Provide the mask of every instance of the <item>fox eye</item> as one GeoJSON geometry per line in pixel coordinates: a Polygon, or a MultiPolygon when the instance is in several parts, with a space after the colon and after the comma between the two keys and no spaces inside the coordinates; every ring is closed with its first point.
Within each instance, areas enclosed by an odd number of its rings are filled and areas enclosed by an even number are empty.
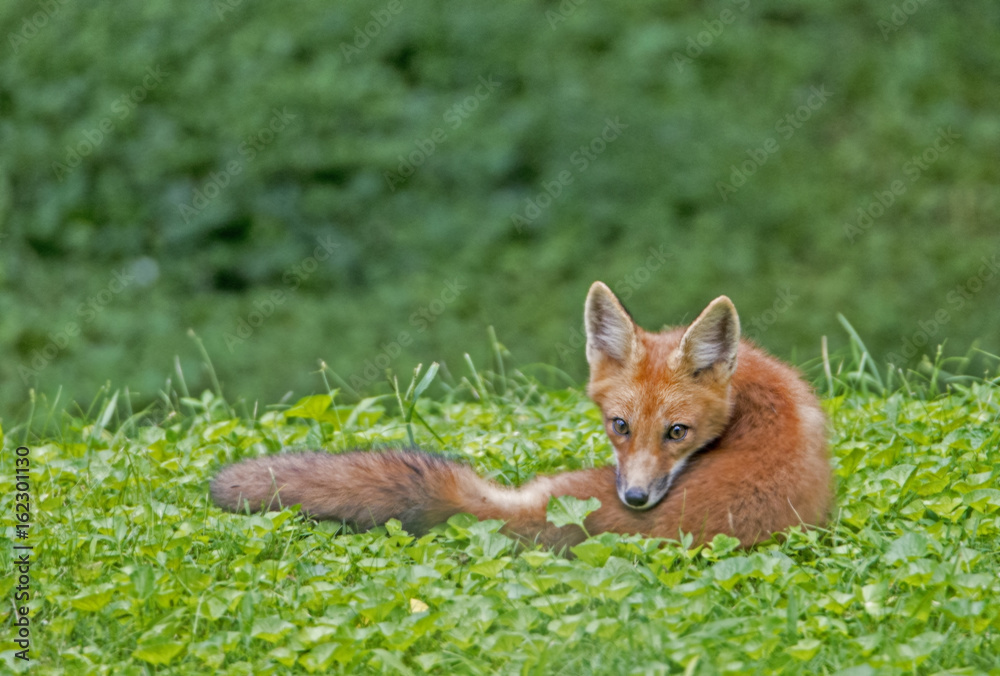
{"type": "Polygon", "coordinates": [[[629,427],[628,423],[624,420],[620,418],[614,418],[612,422],[612,427],[616,433],[623,436],[629,434],[629,427]]]}
{"type": "Polygon", "coordinates": [[[665,435],[666,439],[674,441],[682,440],[686,435],[688,430],[687,426],[680,424],[674,424],[668,428],[665,435]]]}

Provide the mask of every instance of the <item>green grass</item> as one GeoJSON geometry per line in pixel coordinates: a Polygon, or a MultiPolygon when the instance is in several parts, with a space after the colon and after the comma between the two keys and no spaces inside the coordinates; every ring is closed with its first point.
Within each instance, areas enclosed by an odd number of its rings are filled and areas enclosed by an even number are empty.
{"type": "MultiPolygon", "coordinates": [[[[672,542],[603,534],[574,547],[572,560],[544,550],[520,550],[491,523],[460,516],[418,540],[391,524],[373,533],[342,534],[334,524],[305,521],[293,510],[254,516],[224,514],[208,501],[207,481],[223,463],[288,447],[343,448],[410,443],[464,457],[479,471],[513,484],[535,475],[610,462],[610,446],[599,430],[598,412],[579,390],[548,391],[518,372],[471,374],[431,400],[420,398],[424,373],[394,396],[348,405],[335,393],[277,406],[234,408],[215,393],[165,395],[156,410],[130,412],[127,393],[102,392],[89,412],[48,414],[44,405],[5,431],[0,469],[7,482],[0,501],[3,514],[13,515],[14,447],[30,446],[33,523],[28,536],[37,561],[31,569],[32,669],[37,673],[417,673],[921,673],[998,673],[1000,617],[1000,489],[1000,393],[995,382],[981,379],[931,393],[941,380],[933,376],[894,391],[862,392],[859,384],[888,378],[860,360],[853,367],[830,365],[817,381],[834,393],[824,402],[831,419],[838,506],[828,530],[792,531],[786,540],[743,552],[726,536],[694,550],[672,542]]],[[[2,599],[13,598],[10,542],[0,549],[2,599]]],[[[7,631],[0,644],[5,669],[18,669],[7,631]]],[[[9,628],[10,602],[0,616],[9,628]]]]}

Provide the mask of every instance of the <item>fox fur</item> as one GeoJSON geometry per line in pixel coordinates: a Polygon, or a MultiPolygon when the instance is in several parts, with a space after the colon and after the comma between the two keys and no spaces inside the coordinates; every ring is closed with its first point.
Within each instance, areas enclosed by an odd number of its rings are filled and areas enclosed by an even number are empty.
{"type": "Polygon", "coordinates": [[[506,487],[482,478],[466,465],[416,450],[290,453],[248,459],[224,468],[211,483],[213,501],[228,511],[271,510],[297,504],[312,517],[346,522],[364,530],[397,518],[408,532],[419,534],[459,513],[504,521],[507,534],[559,549],[579,543],[586,535],[576,526],[556,527],[545,519],[551,496],[597,497],[602,505],[583,524],[590,535],[607,531],[676,539],[689,532],[698,544],[722,533],[738,538],[746,548],[794,525],[823,526],[832,508],[831,473],[827,450],[825,416],[815,395],[796,370],[740,337],[739,317],[726,296],[715,299],[690,326],[653,333],[640,329],[607,286],[595,281],[585,303],[586,353],[590,368],[588,394],[600,408],[615,455],[616,465],[539,477],[519,487],[506,487]]]}

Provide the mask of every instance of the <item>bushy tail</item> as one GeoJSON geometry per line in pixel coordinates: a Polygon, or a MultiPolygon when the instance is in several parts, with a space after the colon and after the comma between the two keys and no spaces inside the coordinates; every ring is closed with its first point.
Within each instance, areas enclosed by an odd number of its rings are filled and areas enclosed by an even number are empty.
{"type": "Polygon", "coordinates": [[[590,470],[539,478],[519,488],[506,488],[477,476],[471,468],[419,451],[402,450],[375,452],[358,451],[339,454],[316,452],[283,454],[249,459],[224,468],[211,483],[211,496],[220,507],[232,511],[274,510],[300,503],[304,512],[317,519],[344,521],[362,529],[380,525],[395,517],[409,533],[420,534],[460,512],[470,513],[480,519],[501,519],[507,522],[506,532],[527,541],[538,541],[551,546],[569,546],[583,539],[583,533],[575,526],[556,528],[546,520],[546,507],[551,496],[570,494],[583,498],[593,496],[595,483],[614,487],[614,477],[605,470],[590,470]]]}

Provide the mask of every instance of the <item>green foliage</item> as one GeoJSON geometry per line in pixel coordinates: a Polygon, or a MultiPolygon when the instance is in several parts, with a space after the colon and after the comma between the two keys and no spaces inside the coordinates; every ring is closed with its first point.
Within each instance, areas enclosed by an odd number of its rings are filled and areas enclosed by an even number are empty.
{"type": "MultiPolygon", "coordinates": [[[[492,522],[459,515],[417,539],[395,522],[369,533],[345,533],[335,524],[304,521],[294,509],[253,516],[222,513],[207,498],[207,480],[224,463],[289,447],[323,447],[335,452],[357,446],[406,443],[411,434],[427,449],[461,453],[478,471],[511,484],[537,474],[607,463],[611,454],[593,410],[580,391],[547,391],[519,374],[478,373],[461,387],[490,394],[488,401],[464,403],[458,390],[441,399],[418,398],[419,372],[397,411],[371,402],[342,407],[335,392],[233,416],[231,406],[214,395],[164,397],[160,411],[118,419],[106,394],[86,417],[36,415],[45,432],[29,435],[27,420],[4,430],[0,472],[13,476],[13,447],[23,442],[31,448],[34,526],[30,536],[39,556],[32,570],[33,673],[330,673],[922,673],[995,673],[1000,647],[1000,565],[995,544],[1000,536],[1000,404],[995,383],[953,386],[947,394],[923,399],[901,391],[878,397],[847,390],[825,403],[832,422],[838,505],[829,529],[789,532],[786,538],[741,552],[735,539],[719,535],[708,547],[600,533],[575,547],[569,560],[547,550],[520,549],[492,522]],[[410,427],[411,413],[427,425],[410,427]]],[[[550,519],[581,524],[592,501],[552,500],[550,519]]],[[[11,567],[10,534],[0,552],[0,567],[11,567]]],[[[12,514],[12,491],[0,492],[0,510],[12,514]]],[[[14,582],[5,575],[0,592],[8,598],[14,582]]],[[[21,669],[4,643],[7,668],[21,669]]]]}
{"type": "Polygon", "coordinates": [[[151,401],[178,354],[196,392],[213,386],[185,332],[194,327],[214,359],[227,396],[277,401],[291,388],[301,397],[319,386],[310,374],[320,357],[362,397],[377,393],[387,360],[395,373],[432,360],[459,371],[466,346],[480,363],[487,354],[482,329],[492,323],[520,360],[554,364],[575,379],[583,374],[579,313],[588,283],[605,279],[648,326],[684,322],[721,292],[733,296],[748,332],[779,354],[814,354],[817,335],[839,335],[838,311],[866,334],[876,357],[951,340],[1000,352],[995,257],[1000,251],[997,101],[1000,97],[1000,9],[990,0],[950,3],[718,1],[709,2],[419,3],[324,2],[80,3],[7,0],[0,7],[5,54],[0,72],[0,406],[24,405],[29,387],[79,401],[108,380],[128,385],[138,401],[151,401]],[[903,169],[934,144],[942,127],[960,136],[925,169],[903,169]],[[719,190],[746,161],[754,171],[733,194],[719,190]],[[755,169],[752,156],[777,145],[755,169]],[[885,212],[864,222],[858,212],[885,212]],[[602,148],[591,160],[579,149],[602,148]]]}
{"type": "Polygon", "coordinates": [[[600,508],[601,504],[598,499],[592,497],[585,500],[578,499],[571,496],[562,496],[552,499],[547,508],[547,521],[559,527],[574,524],[583,528],[586,516],[592,512],[600,508]]]}

